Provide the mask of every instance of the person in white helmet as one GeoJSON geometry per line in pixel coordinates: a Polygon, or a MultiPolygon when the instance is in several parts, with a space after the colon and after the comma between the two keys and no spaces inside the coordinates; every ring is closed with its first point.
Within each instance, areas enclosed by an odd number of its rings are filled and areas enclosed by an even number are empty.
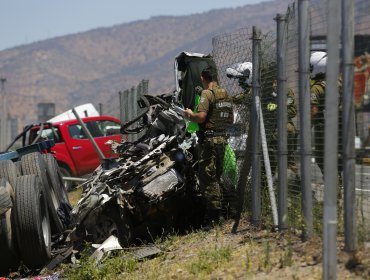
{"type": "Polygon", "coordinates": [[[315,161],[324,175],[324,135],[325,134],[324,127],[325,98],[326,84],[326,64],[327,56],[326,52],[318,51],[312,53],[310,59],[310,78],[311,112],[311,120],[314,130],[314,151],[315,161]]]}
{"type": "Polygon", "coordinates": [[[226,76],[231,79],[237,79],[238,81],[239,86],[243,89],[243,92],[233,97],[232,97],[234,105],[235,104],[245,104],[248,106],[251,102],[251,98],[252,76],[252,71],[253,67],[251,62],[239,62],[231,65],[226,69],[226,76]]]}
{"type": "MultiPolygon", "coordinates": [[[[277,94],[276,65],[267,65],[262,78],[262,90],[261,99],[267,138],[268,136],[268,145],[270,152],[270,158],[272,170],[274,174],[276,173],[277,163],[277,94]]],[[[252,74],[253,66],[251,62],[240,62],[231,65],[230,67],[226,69],[226,75],[230,78],[238,79],[239,84],[244,90],[242,93],[233,98],[233,102],[239,104],[243,103],[247,106],[251,106],[252,100],[251,85],[252,87],[252,74]]],[[[288,168],[295,174],[299,173],[296,163],[295,154],[297,138],[297,130],[292,119],[297,115],[297,110],[294,93],[291,89],[288,89],[287,94],[287,103],[288,121],[287,125],[288,139],[288,148],[289,152],[288,159],[288,168]]]]}
{"type": "MultiPolygon", "coordinates": [[[[310,62],[310,66],[311,78],[310,83],[311,105],[311,120],[314,130],[314,152],[315,160],[321,171],[324,175],[324,152],[325,132],[324,128],[325,118],[324,119],[325,111],[325,103],[326,81],[326,71],[327,53],[322,51],[316,51],[311,53],[310,62]]],[[[342,86],[341,79],[339,76],[338,81],[338,88],[340,94],[342,86]]],[[[341,126],[341,122],[339,118],[339,143],[340,145],[341,126]]],[[[341,165],[339,161],[338,171],[340,172],[341,165]]],[[[339,153],[341,147],[339,145],[339,153]]]]}

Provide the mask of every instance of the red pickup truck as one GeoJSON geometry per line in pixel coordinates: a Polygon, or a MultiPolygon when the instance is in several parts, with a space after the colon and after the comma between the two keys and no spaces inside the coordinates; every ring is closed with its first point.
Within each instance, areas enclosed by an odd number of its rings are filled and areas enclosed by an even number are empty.
{"type": "MultiPolygon", "coordinates": [[[[64,177],[72,177],[81,176],[90,173],[100,164],[100,159],[92,144],[84,132],[81,126],[76,119],[72,119],[53,123],[49,123],[33,126],[29,133],[27,142],[30,144],[38,141],[38,139],[50,139],[54,140],[55,144],[51,151],[55,157],[64,177]]],[[[123,136],[120,132],[120,121],[114,117],[108,116],[96,116],[92,117],[81,118],[86,125],[98,146],[106,158],[117,157],[111,151],[110,145],[105,144],[109,140],[113,140],[117,142],[121,141],[123,136]]]]}

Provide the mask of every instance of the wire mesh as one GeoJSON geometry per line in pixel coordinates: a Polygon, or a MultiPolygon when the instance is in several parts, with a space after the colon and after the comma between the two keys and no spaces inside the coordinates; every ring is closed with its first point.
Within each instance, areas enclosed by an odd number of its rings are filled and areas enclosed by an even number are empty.
{"type": "Polygon", "coordinates": [[[365,0],[356,0],[354,8],[355,36],[354,81],[354,95],[356,128],[356,139],[355,143],[356,149],[356,175],[355,179],[356,193],[357,217],[358,241],[366,241],[370,240],[370,12],[370,2],[365,0]]]}
{"type": "MultiPolygon", "coordinates": [[[[235,121],[233,131],[238,131],[230,139],[230,144],[237,156],[238,168],[242,168],[246,148],[250,150],[252,147],[246,147],[248,132],[250,121],[250,115],[252,103],[251,76],[247,82],[243,77],[236,78],[228,74],[228,69],[237,67],[246,62],[252,62],[252,51],[251,30],[248,28],[244,28],[232,33],[223,34],[213,38],[213,56],[218,69],[219,79],[221,86],[227,89],[229,93],[233,98],[234,103],[235,121]]],[[[271,167],[270,169],[271,175],[275,175],[277,163],[276,128],[276,60],[275,55],[276,51],[275,46],[276,41],[275,34],[271,33],[267,33],[260,36],[261,46],[261,51],[260,56],[262,77],[261,82],[261,108],[262,112],[261,116],[265,116],[264,122],[265,126],[264,132],[267,141],[268,157],[271,167]]],[[[262,215],[266,223],[271,223],[271,198],[268,194],[266,167],[262,171],[262,215]]],[[[247,180],[247,189],[246,202],[249,207],[251,203],[249,193],[250,193],[251,181],[247,180]]],[[[261,157],[263,167],[265,167],[265,159],[261,157]]],[[[240,170],[239,172],[244,174],[250,170],[240,170]]]]}
{"type": "MultiPolygon", "coordinates": [[[[364,231],[368,226],[370,192],[369,187],[369,164],[370,126],[370,84],[369,79],[370,67],[369,42],[370,16],[364,11],[369,11],[369,2],[364,0],[357,0],[355,7],[356,36],[355,41],[355,90],[354,95],[356,108],[357,154],[356,177],[357,205],[359,216],[359,227],[364,231]]],[[[287,7],[286,15],[287,49],[285,58],[287,77],[287,109],[288,117],[287,121],[288,187],[288,211],[289,225],[298,228],[302,226],[301,207],[300,172],[299,121],[299,104],[298,87],[299,61],[298,6],[296,1],[287,7]]],[[[242,83],[240,79],[230,78],[227,74],[227,69],[238,63],[252,61],[252,52],[251,29],[244,28],[231,33],[224,34],[213,38],[213,56],[218,67],[219,81],[222,87],[226,88],[233,98],[238,97],[241,93],[245,94],[242,103],[234,104],[236,113],[235,124],[232,129],[235,133],[230,139],[230,145],[234,150],[239,173],[244,159],[238,155],[244,155],[252,100],[249,87],[242,83]]],[[[272,176],[274,189],[276,190],[278,157],[277,148],[277,141],[276,62],[275,52],[276,36],[273,32],[262,35],[261,39],[262,45],[261,60],[261,109],[268,153],[270,172],[266,170],[266,157],[261,151],[262,204],[264,221],[270,221],[270,203],[267,192],[269,172],[272,176]]],[[[324,158],[325,86],[325,65],[316,65],[311,61],[313,65],[310,82],[311,100],[310,109],[317,105],[317,112],[311,114],[312,132],[312,163],[311,167],[312,175],[314,229],[320,234],[322,230],[324,192],[324,158]]],[[[327,29],[326,10],[326,1],[312,0],[309,4],[309,17],[311,34],[310,38],[311,58],[314,52],[326,52],[326,33],[327,29]]],[[[343,234],[343,198],[341,157],[342,153],[341,146],[342,125],[341,120],[341,100],[338,118],[339,123],[338,140],[338,188],[339,232],[343,234]]],[[[341,77],[338,77],[338,89],[341,94],[341,77]]],[[[325,54],[320,58],[325,60],[325,54]]],[[[370,235],[365,231],[365,236],[370,235]]]]}
{"type": "Polygon", "coordinates": [[[298,122],[300,113],[299,109],[298,80],[298,54],[299,43],[298,24],[298,7],[297,2],[293,2],[287,9],[286,15],[287,43],[286,59],[287,83],[288,93],[291,97],[286,100],[292,99],[291,104],[288,104],[288,130],[290,126],[290,131],[288,134],[288,212],[289,225],[293,227],[297,227],[301,226],[301,204],[300,175],[299,160],[300,162],[299,151],[299,122],[298,122]]]}
{"type": "MultiPolygon", "coordinates": [[[[318,72],[323,73],[323,75],[313,76],[316,74],[311,74],[310,86],[311,96],[311,112],[312,134],[312,147],[313,161],[312,168],[313,172],[312,180],[312,184],[314,195],[314,209],[317,207],[322,208],[322,204],[324,197],[324,172],[324,133],[325,135],[324,127],[325,117],[324,119],[325,105],[325,85],[326,87],[325,77],[326,65],[324,64],[324,69],[320,69],[321,66],[320,61],[326,63],[325,53],[326,51],[327,18],[326,1],[310,0],[310,12],[311,30],[312,34],[310,40],[311,46],[310,65],[313,65],[313,53],[315,53],[319,62],[315,63],[311,71],[314,73],[318,72]],[[313,107],[318,111],[314,114],[312,113],[313,107]],[[321,59],[320,52],[322,52],[324,58],[321,59]],[[317,65],[317,69],[313,68],[317,65]]],[[[322,211],[314,211],[314,222],[316,226],[316,229],[319,229],[322,218],[322,211]]]]}
{"type": "MultiPolygon", "coordinates": [[[[248,133],[250,116],[250,107],[252,102],[251,91],[251,71],[242,76],[234,75],[230,75],[230,69],[241,70],[237,67],[243,63],[252,61],[252,52],[251,29],[246,27],[229,33],[224,33],[217,36],[212,39],[213,50],[212,55],[216,64],[218,73],[218,78],[220,86],[226,89],[233,101],[234,119],[234,123],[229,130],[230,135],[229,144],[226,148],[226,152],[224,164],[224,187],[230,189],[230,185],[234,188],[237,186],[240,174],[246,171],[249,175],[249,168],[247,171],[242,169],[244,159],[248,133]]],[[[234,203],[235,205],[236,196],[225,191],[224,198],[229,200],[230,196],[234,196],[234,203]]],[[[248,191],[250,189],[250,177],[246,182],[248,191]]],[[[250,205],[247,200],[244,205],[250,205]]]]}

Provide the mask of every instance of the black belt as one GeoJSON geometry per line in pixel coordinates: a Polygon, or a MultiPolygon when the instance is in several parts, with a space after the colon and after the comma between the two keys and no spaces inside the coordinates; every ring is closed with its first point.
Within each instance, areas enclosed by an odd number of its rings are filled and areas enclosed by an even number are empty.
{"type": "Polygon", "coordinates": [[[221,136],[227,137],[230,135],[224,131],[216,131],[210,130],[206,130],[204,131],[199,131],[197,132],[197,136],[200,138],[214,137],[221,136]]]}

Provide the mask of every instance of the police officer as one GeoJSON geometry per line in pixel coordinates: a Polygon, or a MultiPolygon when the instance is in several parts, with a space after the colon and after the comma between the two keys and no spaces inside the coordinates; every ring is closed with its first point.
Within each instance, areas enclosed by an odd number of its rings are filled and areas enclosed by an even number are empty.
{"type": "Polygon", "coordinates": [[[240,62],[230,65],[226,70],[226,77],[233,79],[237,79],[239,85],[243,90],[243,92],[237,95],[232,97],[233,104],[241,104],[249,108],[251,104],[252,100],[251,88],[252,82],[252,62],[240,62]]]}
{"type": "MultiPolygon", "coordinates": [[[[277,81],[273,80],[272,86],[267,90],[272,92],[266,92],[267,97],[262,98],[262,102],[264,106],[263,110],[265,113],[264,120],[265,118],[267,124],[266,127],[267,133],[271,133],[268,138],[270,143],[268,143],[270,152],[271,166],[273,174],[276,173],[277,163],[277,154],[278,134],[276,122],[277,118],[277,81]],[[270,122],[272,125],[268,126],[270,122]]],[[[295,153],[297,146],[297,139],[298,133],[295,125],[292,118],[296,117],[297,111],[297,107],[295,101],[295,96],[293,90],[289,88],[287,92],[287,112],[288,116],[287,125],[287,137],[288,159],[288,169],[295,174],[299,172],[296,163],[295,153]]]]}
{"type": "Polygon", "coordinates": [[[210,225],[214,222],[218,222],[221,216],[222,203],[221,184],[221,179],[225,149],[227,142],[226,128],[233,123],[233,113],[231,100],[227,92],[217,84],[217,78],[216,69],[209,67],[201,71],[201,79],[203,87],[201,94],[200,102],[197,107],[197,114],[190,109],[185,109],[185,117],[191,121],[199,123],[200,129],[198,133],[199,143],[199,161],[198,165],[199,171],[199,180],[200,186],[204,199],[205,214],[204,215],[204,225],[210,225]]]}
{"type": "MultiPolygon", "coordinates": [[[[276,172],[277,162],[277,127],[276,123],[277,117],[277,84],[275,78],[273,77],[276,70],[276,65],[271,64],[263,68],[262,75],[263,84],[262,89],[263,91],[261,100],[264,117],[265,127],[270,153],[269,153],[272,171],[274,173],[276,172]]],[[[228,68],[226,70],[227,77],[238,79],[240,86],[244,89],[243,93],[233,97],[234,104],[247,104],[249,110],[252,103],[252,95],[251,91],[252,77],[252,71],[253,67],[251,62],[240,62],[232,65],[228,68]]],[[[297,113],[297,105],[296,107],[294,92],[290,89],[288,89],[287,96],[287,103],[288,121],[287,125],[288,157],[288,167],[295,175],[299,172],[296,164],[295,153],[297,145],[297,139],[298,133],[293,120],[297,113]]]]}
{"type": "MultiPolygon", "coordinates": [[[[310,58],[311,76],[310,84],[311,104],[311,117],[312,123],[314,130],[314,150],[315,160],[321,171],[324,175],[324,143],[325,135],[324,126],[325,120],[324,116],[325,112],[325,108],[326,74],[326,62],[327,56],[326,52],[321,51],[317,51],[312,53],[310,58]]],[[[338,134],[339,141],[338,152],[341,153],[341,112],[339,112],[339,125],[338,129],[339,135],[338,134]]],[[[341,93],[342,87],[341,76],[338,79],[338,85],[339,93],[341,93]]],[[[339,173],[341,170],[341,163],[339,159],[338,164],[339,164],[338,169],[339,173]]],[[[341,106],[339,109],[341,110],[341,106]]],[[[339,175],[340,178],[340,172],[339,175]]]]}
{"type": "Polygon", "coordinates": [[[312,53],[310,58],[311,78],[310,83],[311,105],[311,119],[314,130],[314,149],[315,161],[318,165],[323,175],[324,169],[324,126],[325,98],[326,80],[325,82],[326,52],[318,51],[312,53]]]}

